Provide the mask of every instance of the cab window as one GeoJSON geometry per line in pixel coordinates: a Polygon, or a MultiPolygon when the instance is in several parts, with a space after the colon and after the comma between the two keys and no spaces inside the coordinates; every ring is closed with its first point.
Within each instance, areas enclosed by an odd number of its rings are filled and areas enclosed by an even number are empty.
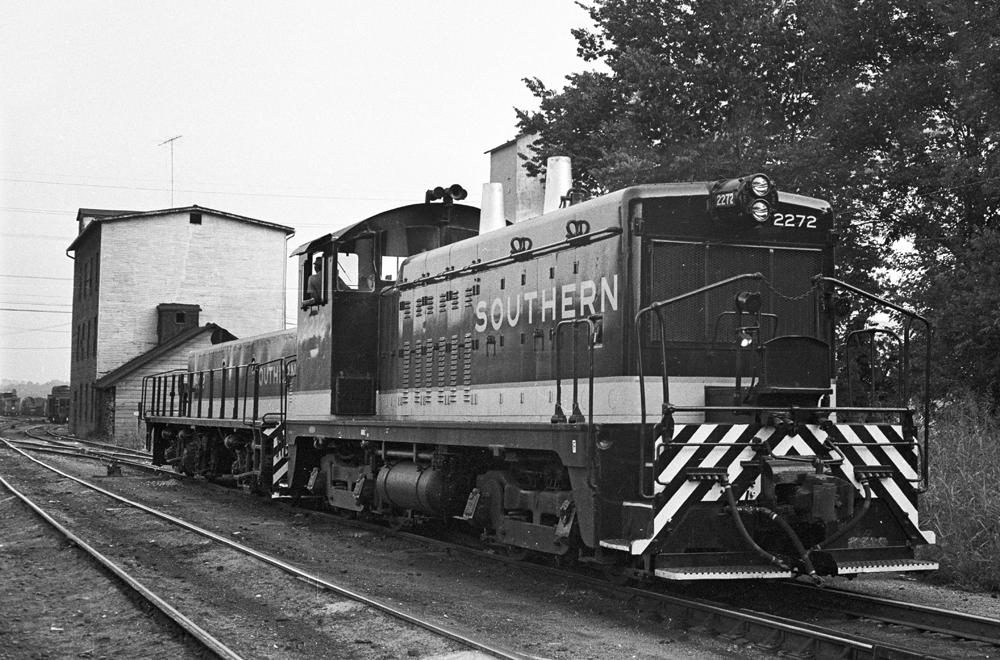
{"type": "Polygon", "coordinates": [[[337,261],[337,290],[368,291],[374,291],[378,275],[375,259],[374,240],[370,237],[364,237],[338,246],[337,261]]]}
{"type": "Polygon", "coordinates": [[[302,271],[300,280],[302,284],[301,289],[301,305],[303,309],[313,306],[326,304],[328,297],[328,285],[327,281],[328,263],[328,257],[322,252],[310,253],[303,261],[302,271]]]}

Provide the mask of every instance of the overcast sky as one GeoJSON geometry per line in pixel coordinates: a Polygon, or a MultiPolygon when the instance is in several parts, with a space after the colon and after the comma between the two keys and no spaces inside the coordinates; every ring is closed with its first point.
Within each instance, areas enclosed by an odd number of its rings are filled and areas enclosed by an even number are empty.
{"type": "Polygon", "coordinates": [[[571,0],[266,2],[5,0],[0,10],[0,377],[18,380],[69,380],[72,261],[65,252],[76,233],[75,218],[78,208],[153,210],[194,204],[295,227],[289,248],[393,206],[422,201],[428,187],[461,183],[476,206],[489,173],[488,150],[516,136],[514,108],[537,109],[521,78],[540,77],[549,87],[562,88],[565,76],[591,67],[577,58],[571,28],[591,26],[587,13],[571,0]]]}

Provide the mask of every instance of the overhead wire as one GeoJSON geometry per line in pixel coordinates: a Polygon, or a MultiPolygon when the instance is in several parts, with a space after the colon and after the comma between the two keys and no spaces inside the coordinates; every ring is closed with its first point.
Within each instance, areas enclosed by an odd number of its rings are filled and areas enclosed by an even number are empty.
{"type": "Polygon", "coordinates": [[[0,311],[22,312],[41,313],[48,313],[71,314],[73,310],[39,310],[35,309],[13,308],[0,307],[0,311]]]}
{"type": "MultiPolygon", "coordinates": [[[[411,201],[412,198],[363,197],[334,195],[312,195],[269,193],[238,192],[214,190],[198,190],[173,188],[173,192],[201,194],[234,195],[238,196],[304,199],[322,199],[348,201],[381,201],[390,202],[411,201]]],[[[27,183],[43,185],[65,186],[158,192],[170,192],[167,188],[137,186],[111,185],[87,183],[58,182],[0,177],[0,181],[19,183],[27,183]]]]}
{"type": "Polygon", "coordinates": [[[50,280],[67,281],[71,281],[74,279],[71,277],[51,277],[45,276],[23,275],[18,275],[6,274],[0,273],[0,277],[5,277],[21,279],[31,279],[50,280]]]}

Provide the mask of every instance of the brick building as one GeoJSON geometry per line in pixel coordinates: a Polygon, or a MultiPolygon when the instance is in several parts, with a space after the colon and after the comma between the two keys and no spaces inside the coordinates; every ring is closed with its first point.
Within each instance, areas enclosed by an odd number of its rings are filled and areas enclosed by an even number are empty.
{"type": "Polygon", "coordinates": [[[288,227],[199,206],[144,212],[79,209],[78,235],[66,251],[75,259],[71,361],[69,430],[79,435],[129,436],[138,433],[137,416],[142,376],[186,367],[188,351],[224,340],[285,329],[286,241],[295,231],[288,227]]]}

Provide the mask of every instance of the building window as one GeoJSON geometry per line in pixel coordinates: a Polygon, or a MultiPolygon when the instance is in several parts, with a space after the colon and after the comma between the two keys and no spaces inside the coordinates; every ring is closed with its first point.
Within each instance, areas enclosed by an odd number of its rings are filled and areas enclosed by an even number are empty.
{"type": "Polygon", "coordinates": [[[184,324],[186,321],[186,316],[185,312],[177,312],[175,316],[175,322],[178,324],[184,324]]]}
{"type": "Polygon", "coordinates": [[[197,213],[191,212],[189,218],[190,224],[198,225],[202,225],[202,213],[197,213]]]}

